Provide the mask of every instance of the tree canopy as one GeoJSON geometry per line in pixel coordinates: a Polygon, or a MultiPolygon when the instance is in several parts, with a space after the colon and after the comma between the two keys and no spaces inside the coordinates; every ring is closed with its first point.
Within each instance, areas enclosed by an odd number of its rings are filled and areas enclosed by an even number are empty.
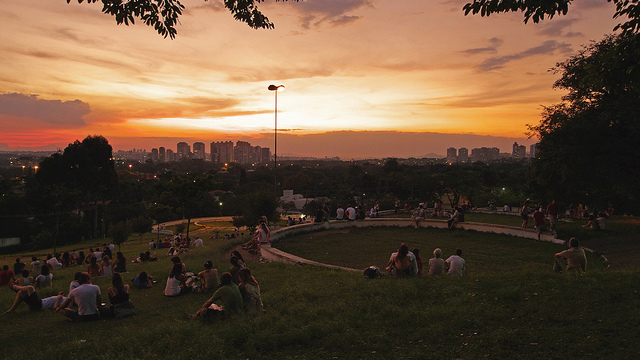
{"type": "MultiPolygon", "coordinates": [[[[572,0],[473,0],[473,2],[465,4],[463,8],[465,15],[478,13],[482,16],[488,16],[495,13],[516,12],[524,12],[524,22],[526,23],[530,20],[537,23],[546,17],[552,18],[556,15],[567,15],[572,0]]],[[[617,25],[614,30],[620,29],[624,32],[638,32],[640,29],[640,6],[637,0],[606,0],[614,3],[617,8],[612,18],[627,18],[628,20],[622,22],[617,25]]]]}
{"type": "MultiPolygon", "coordinates": [[[[114,17],[118,25],[123,24],[127,25],[134,24],[136,19],[141,20],[146,26],[152,26],[161,35],[165,37],[175,38],[177,31],[175,28],[185,7],[179,0],[86,0],[86,4],[101,2],[103,6],[102,12],[114,17]]],[[[274,28],[274,24],[258,9],[258,4],[264,0],[224,0],[224,5],[231,13],[236,20],[243,22],[255,29],[270,29],[274,28]]],[[[78,3],[83,3],[85,0],[78,0],[78,3]]],[[[281,1],[288,1],[286,0],[276,0],[276,2],[281,1]]],[[[66,0],[69,3],[73,0],[66,0]]]]}
{"type": "Polygon", "coordinates": [[[637,146],[640,141],[640,69],[636,60],[640,58],[640,34],[625,33],[615,36],[609,36],[599,42],[590,45],[578,54],[556,66],[555,70],[563,74],[553,87],[569,90],[562,102],[545,108],[542,120],[538,125],[529,126],[530,135],[540,138],[539,157],[533,164],[532,170],[537,181],[548,196],[563,198],[569,201],[597,204],[601,208],[611,201],[618,207],[628,211],[637,211],[640,192],[637,186],[640,170],[636,164],[640,156],[640,150],[637,146]]]}

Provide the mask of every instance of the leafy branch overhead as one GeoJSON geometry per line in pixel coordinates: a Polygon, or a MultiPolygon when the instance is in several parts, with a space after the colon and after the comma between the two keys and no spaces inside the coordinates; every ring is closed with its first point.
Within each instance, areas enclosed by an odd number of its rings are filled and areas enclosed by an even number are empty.
{"type": "MultiPolygon", "coordinates": [[[[470,13],[474,15],[479,13],[482,16],[488,16],[495,13],[517,12],[520,11],[524,13],[524,22],[526,23],[531,19],[535,24],[542,20],[547,16],[550,19],[557,15],[566,15],[568,11],[571,0],[473,0],[473,3],[467,3],[463,8],[466,16],[470,13]]],[[[616,5],[616,11],[613,16],[614,19],[626,17],[628,20],[615,26],[614,30],[620,29],[624,32],[638,32],[640,29],[640,7],[639,0],[606,0],[612,2],[616,5]]]]}
{"type": "MultiPolygon", "coordinates": [[[[102,12],[109,15],[114,16],[118,25],[123,24],[127,25],[134,24],[136,19],[141,20],[145,25],[153,27],[160,35],[174,39],[177,33],[176,26],[185,7],[179,0],[86,0],[86,3],[90,4],[100,2],[103,4],[102,12]]],[[[236,20],[247,23],[251,27],[255,29],[273,29],[274,25],[258,8],[257,4],[264,0],[224,0],[224,5],[231,13],[236,20]]],[[[78,0],[78,3],[83,3],[85,0],[78,0]]],[[[283,1],[288,0],[276,0],[276,2],[283,1]]],[[[73,0],[66,0],[69,3],[73,0]]]]}

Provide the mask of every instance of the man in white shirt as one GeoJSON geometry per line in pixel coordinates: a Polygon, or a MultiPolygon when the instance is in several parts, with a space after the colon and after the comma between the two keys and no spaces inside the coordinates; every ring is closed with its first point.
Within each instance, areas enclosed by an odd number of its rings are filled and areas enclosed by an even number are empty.
{"type": "Polygon", "coordinates": [[[350,205],[349,204],[345,212],[349,221],[354,221],[356,218],[356,210],[350,205]]]}
{"type": "Polygon", "coordinates": [[[78,280],[79,286],[70,292],[65,302],[64,302],[55,310],[73,321],[80,322],[98,320],[100,317],[100,313],[98,307],[102,302],[100,289],[98,286],[90,284],[90,277],[88,273],[84,272],[79,275],[78,280]],[[74,300],[78,307],[78,312],[67,308],[74,300]]]}
{"type": "Polygon", "coordinates": [[[466,271],[465,264],[465,260],[461,257],[462,251],[461,249],[457,249],[456,254],[449,257],[445,262],[448,269],[447,275],[459,275],[461,276],[464,275],[466,271]]]}
{"type": "Polygon", "coordinates": [[[54,258],[50,253],[48,256],[47,254],[47,259],[46,263],[51,267],[51,269],[57,270],[62,268],[63,266],[58,260],[55,256],[54,258]]]}
{"type": "Polygon", "coordinates": [[[203,247],[203,241],[200,237],[196,237],[196,238],[193,243],[194,247],[203,247]]]}

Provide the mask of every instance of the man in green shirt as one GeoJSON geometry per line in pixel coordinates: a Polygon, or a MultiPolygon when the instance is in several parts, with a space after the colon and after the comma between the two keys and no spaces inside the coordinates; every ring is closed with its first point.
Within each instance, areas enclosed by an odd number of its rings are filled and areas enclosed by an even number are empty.
{"type": "Polygon", "coordinates": [[[219,288],[215,292],[211,298],[205,302],[198,312],[190,316],[191,320],[200,317],[207,319],[213,319],[241,314],[243,311],[243,303],[242,296],[237,285],[232,282],[232,275],[227,272],[221,275],[219,288]]]}

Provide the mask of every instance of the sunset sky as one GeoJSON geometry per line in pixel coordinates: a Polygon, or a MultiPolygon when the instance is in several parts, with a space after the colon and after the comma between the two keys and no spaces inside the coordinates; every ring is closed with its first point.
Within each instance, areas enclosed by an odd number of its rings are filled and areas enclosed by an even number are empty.
{"type": "Polygon", "coordinates": [[[580,51],[581,46],[612,32],[614,5],[604,0],[579,0],[570,7],[569,15],[526,25],[520,13],[465,17],[462,8],[468,0],[307,0],[300,2],[266,2],[259,7],[275,24],[275,30],[255,30],[233,19],[220,0],[184,0],[186,8],[175,40],[166,39],[145,25],[117,26],[113,18],[100,12],[101,4],[78,4],[76,0],[0,0],[0,150],[34,150],[63,148],[69,143],[95,133],[106,137],[115,149],[174,147],[178,141],[247,140],[253,144],[273,148],[274,93],[266,89],[271,84],[287,86],[278,96],[278,154],[354,157],[383,156],[418,156],[430,153],[444,154],[447,147],[499,146],[505,152],[514,140],[528,145],[535,141],[525,139],[526,125],[538,123],[543,105],[556,104],[564,93],[551,87],[559,75],[548,71],[555,64],[580,51]]]}

